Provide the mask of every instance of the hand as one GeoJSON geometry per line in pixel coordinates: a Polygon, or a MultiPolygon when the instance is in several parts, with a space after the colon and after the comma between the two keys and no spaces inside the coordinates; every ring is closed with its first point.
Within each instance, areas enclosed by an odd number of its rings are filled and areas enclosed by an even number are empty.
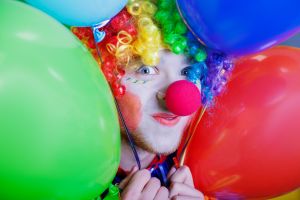
{"type": "Polygon", "coordinates": [[[134,167],[131,171],[129,175],[120,183],[119,187],[123,190],[121,193],[121,199],[124,200],[168,200],[169,192],[167,188],[161,186],[160,181],[156,178],[151,178],[150,172],[146,169],[137,171],[137,167],[134,167]]]}
{"type": "Polygon", "coordinates": [[[169,190],[169,198],[173,200],[204,200],[204,197],[202,193],[196,189],[195,188],[192,176],[190,169],[186,166],[183,166],[178,169],[172,168],[170,171],[168,176],[171,184],[169,190]]]}

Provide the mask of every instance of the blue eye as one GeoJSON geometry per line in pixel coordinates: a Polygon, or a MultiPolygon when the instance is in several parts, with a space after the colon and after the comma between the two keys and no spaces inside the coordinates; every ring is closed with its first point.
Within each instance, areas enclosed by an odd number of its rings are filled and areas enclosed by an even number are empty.
{"type": "Polygon", "coordinates": [[[181,71],[181,75],[184,76],[188,76],[189,72],[191,69],[191,67],[190,66],[183,68],[181,71]]]}
{"type": "Polygon", "coordinates": [[[136,73],[143,75],[154,75],[158,74],[158,69],[155,67],[153,67],[144,65],[142,66],[138,69],[137,68],[136,73]]]}

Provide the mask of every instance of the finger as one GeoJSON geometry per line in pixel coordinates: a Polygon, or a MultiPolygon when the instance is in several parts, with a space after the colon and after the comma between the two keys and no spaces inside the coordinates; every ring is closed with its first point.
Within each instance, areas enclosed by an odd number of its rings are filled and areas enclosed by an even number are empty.
{"type": "Polygon", "coordinates": [[[174,197],[170,200],[204,200],[204,198],[196,197],[182,196],[176,196],[174,197]]]}
{"type": "Polygon", "coordinates": [[[170,191],[169,196],[171,198],[175,197],[176,196],[187,196],[201,198],[199,197],[204,198],[203,194],[199,191],[194,188],[189,186],[185,184],[179,183],[172,183],[169,190],[170,191]]]}
{"type": "Polygon", "coordinates": [[[165,187],[160,187],[154,199],[155,200],[168,200],[169,198],[169,190],[165,187]]]}
{"type": "Polygon", "coordinates": [[[155,178],[151,178],[148,182],[144,188],[142,192],[143,199],[146,200],[153,200],[154,198],[161,186],[161,184],[159,180],[160,179],[155,178]]]}
{"type": "Polygon", "coordinates": [[[132,177],[123,191],[122,194],[125,197],[133,197],[130,199],[134,199],[140,195],[143,189],[147,183],[150,179],[151,178],[150,173],[148,170],[144,169],[143,170],[137,171],[132,177]]]}
{"type": "Polygon", "coordinates": [[[122,189],[126,187],[128,183],[131,179],[132,177],[138,169],[137,165],[136,167],[135,165],[131,170],[129,174],[127,175],[125,179],[123,179],[119,185],[119,188],[122,189]]]}
{"type": "Polygon", "coordinates": [[[168,179],[176,172],[176,168],[174,167],[172,167],[169,172],[167,176],[167,180],[168,179]]]}
{"type": "Polygon", "coordinates": [[[183,166],[178,169],[177,169],[175,173],[171,176],[170,181],[173,182],[183,183],[192,187],[194,187],[194,184],[192,175],[190,170],[187,166],[183,166]]]}

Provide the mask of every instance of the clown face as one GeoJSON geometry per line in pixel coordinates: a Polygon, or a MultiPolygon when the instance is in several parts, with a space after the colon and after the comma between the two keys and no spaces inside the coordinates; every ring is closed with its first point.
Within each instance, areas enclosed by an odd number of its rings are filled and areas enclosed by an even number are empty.
{"type": "Polygon", "coordinates": [[[134,70],[126,69],[126,75],[123,77],[122,82],[126,87],[126,94],[119,100],[119,104],[127,125],[132,134],[136,145],[145,150],[153,153],[166,154],[173,152],[177,149],[179,143],[190,118],[189,116],[182,117],[175,115],[168,111],[165,106],[164,97],[166,90],[170,84],[176,81],[186,79],[182,72],[189,64],[185,56],[174,54],[166,50],[160,52],[160,63],[156,66],[147,66],[140,63],[134,70]]]}

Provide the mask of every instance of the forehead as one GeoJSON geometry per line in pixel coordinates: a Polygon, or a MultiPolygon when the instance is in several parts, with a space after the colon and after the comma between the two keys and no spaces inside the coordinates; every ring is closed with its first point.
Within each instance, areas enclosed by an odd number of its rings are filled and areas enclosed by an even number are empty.
{"type": "Polygon", "coordinates": [[[162,50],[159,52],[160,62],[158,65],[158,67],[170,67],[174,69],[175,68],[181,68],[186,67],[189,63],[189,61],[187,57],[183,55],[178,55],[171,52],[167,50],[162,50]]]}

